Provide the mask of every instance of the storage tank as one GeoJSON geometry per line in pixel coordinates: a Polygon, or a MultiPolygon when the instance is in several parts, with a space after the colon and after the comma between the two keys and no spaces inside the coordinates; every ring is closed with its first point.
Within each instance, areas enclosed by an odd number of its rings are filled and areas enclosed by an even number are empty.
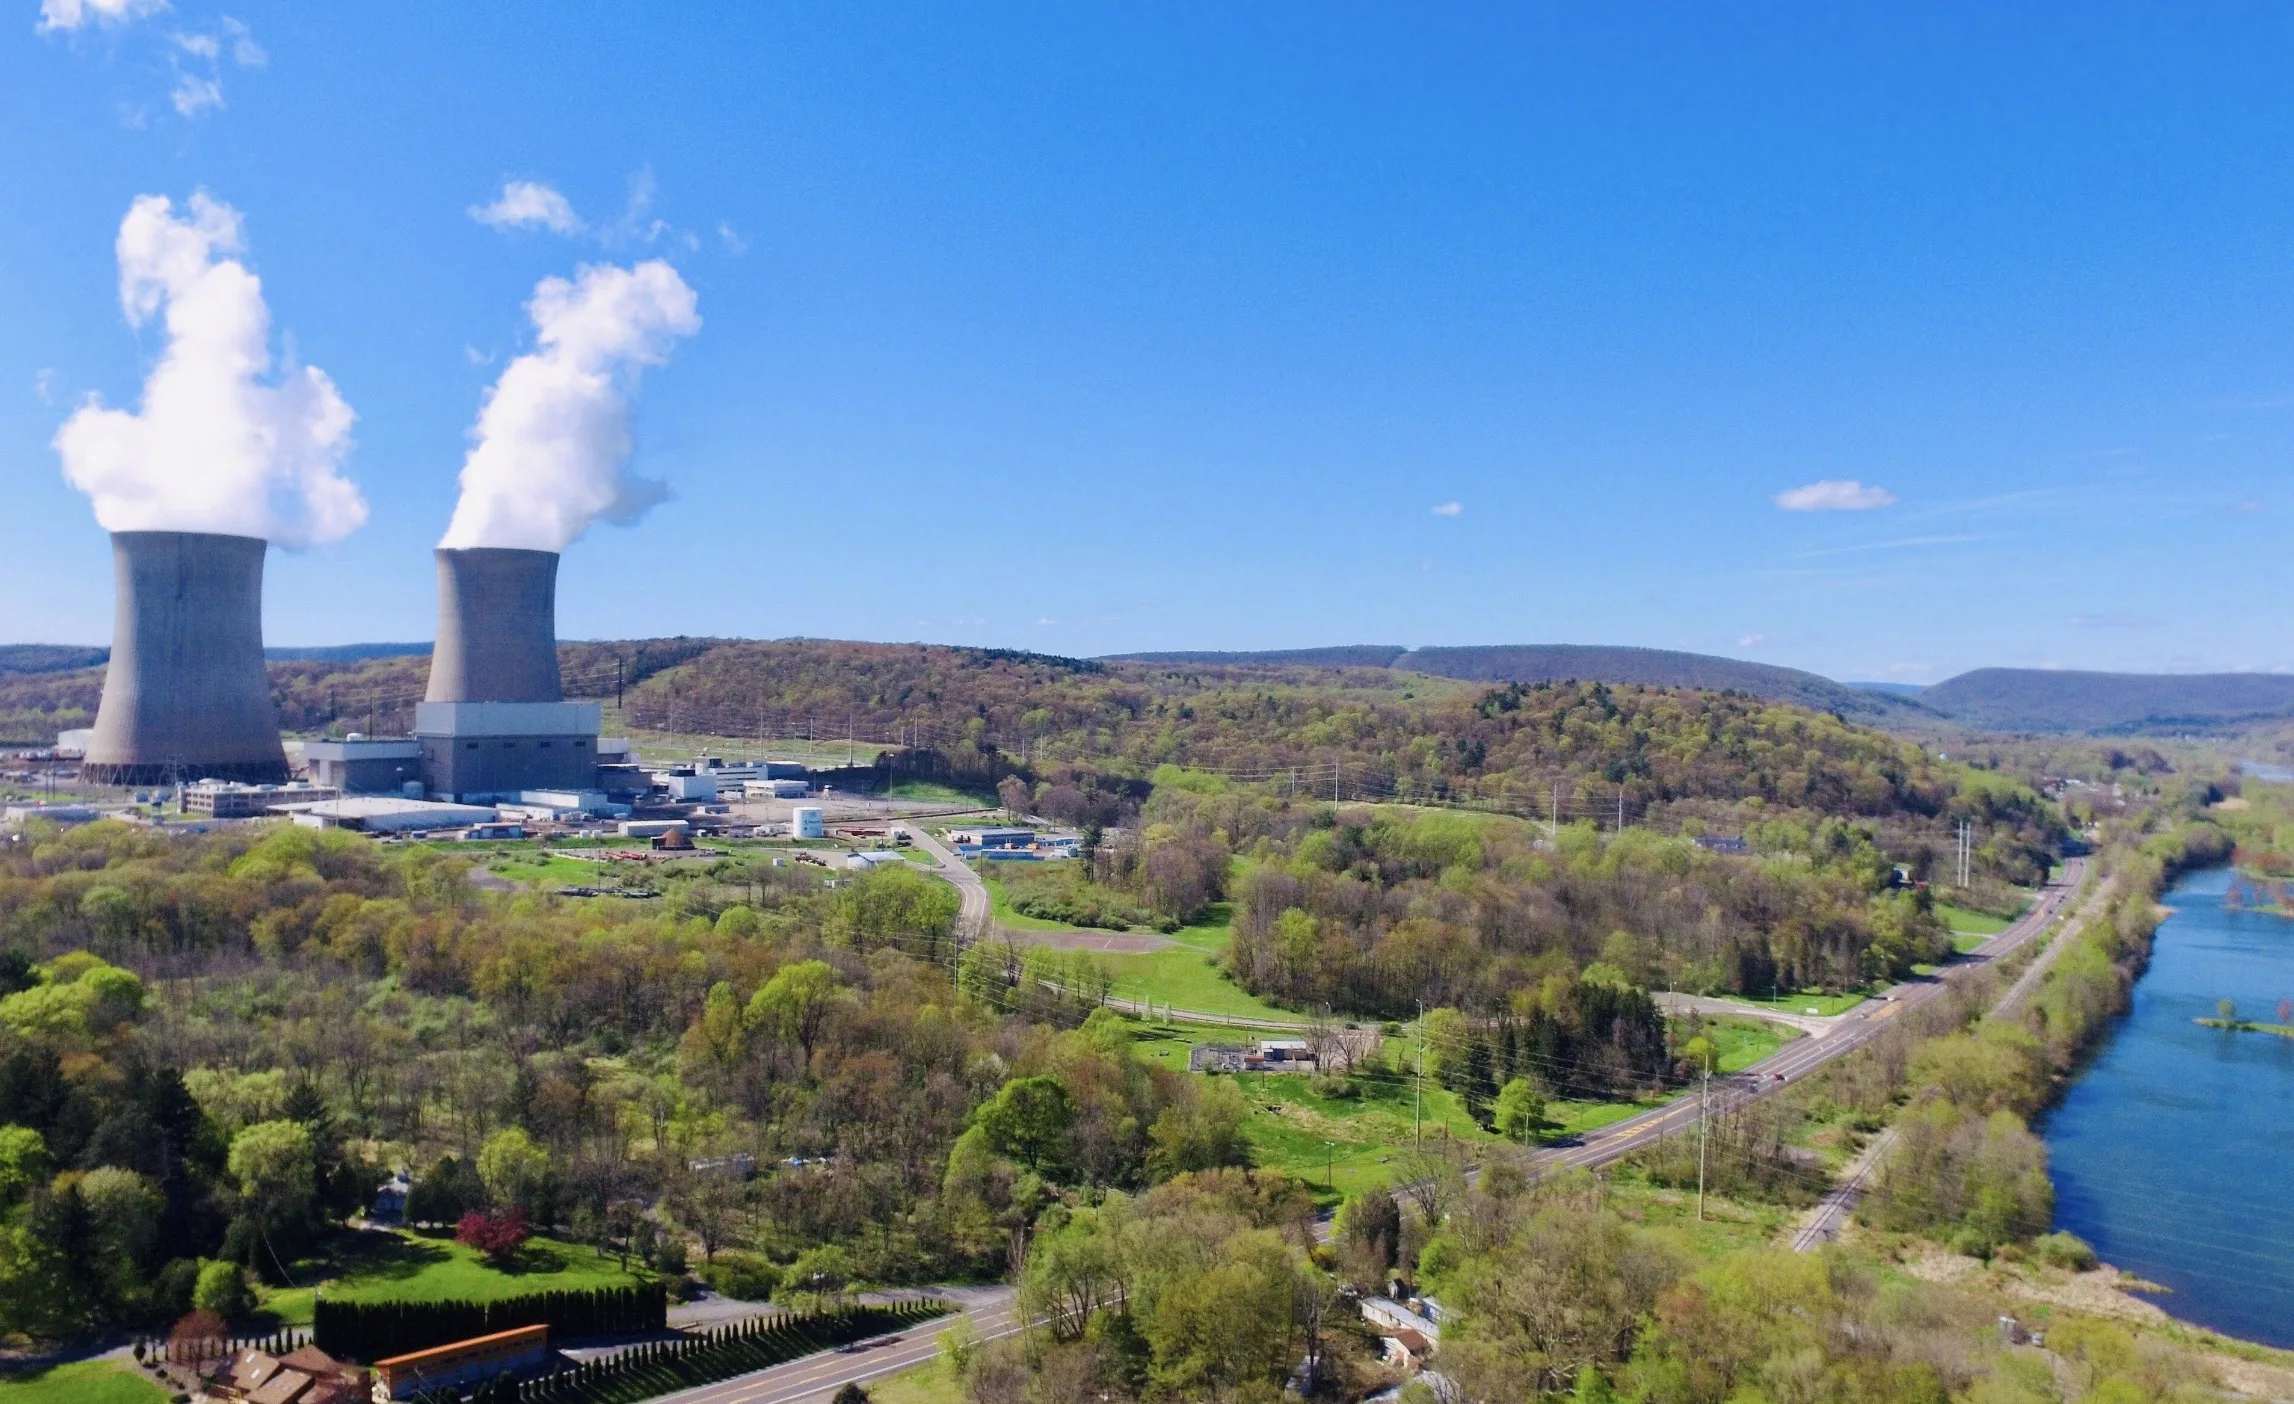
{"type": "Polygon", "coordinates": [[[262,783],[282,783],[289,774],[264,664],[261,621],[262,579],[267,543],[260,538],[204,533],[140,531],[112,533],[115,574],[114,643],[81,774],[96,783],[137,786],[206,778],[262,783]]]}
{"type": "Polygon", "coordinates": [[[823,808],[811,806],[798,806],[791,809],[790,837],[800,839],[818,839],[825,836],[823,808]]]}
{"type": "Polygon", "coordinates": [[[554,629],[554,589],[559,557],[556,552],[508,548],[436,549],[439,591],[438,629],[425,700],[431,702],[561,702],[562,698],[554,629]]]}

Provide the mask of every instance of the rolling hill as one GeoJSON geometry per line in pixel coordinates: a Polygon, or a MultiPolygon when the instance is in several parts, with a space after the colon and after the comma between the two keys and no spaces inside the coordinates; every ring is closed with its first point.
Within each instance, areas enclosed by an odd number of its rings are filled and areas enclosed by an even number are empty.
{"type": "Polygon", "coordinates": [[[1802,670],[1693,653],[1648,648],[1577,645],[1472,646],[1406,649],[1389,646],[1358,645],[1259,652],[1184,652],[1117,655],[1108,660],[1160,664],[1180,663],[1234,667],[1385,667],[1463,681],[1536,683],[1568,680],[1741,691],[1766,700],[1793,703],[1876,724],[1921,713],[1910,699],[1846,685],[1802,670]]]}
{"type": "Polygon", "coordinates": [[[1964,725],[1989,730],[2052,732],[2117,732],[2215,726],[2294,715],[2294,674],[2210,674],[2168,675],[2001,668],[1983,668],[1962,674],[1923,690],[1919,705],[1964,725]]]}

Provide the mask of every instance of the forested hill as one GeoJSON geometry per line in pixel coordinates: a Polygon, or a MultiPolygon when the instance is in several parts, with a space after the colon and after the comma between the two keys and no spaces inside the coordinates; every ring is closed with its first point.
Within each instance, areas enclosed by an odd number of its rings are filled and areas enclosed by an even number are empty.
{"type": "Polygon", "coordinates": [[[1908,699],[1859,689],[1803,670],[1672,650],[1584,645],[1499,645],[1408,649],[1396,646],[1358,645],[1258,652],[1183,652],[1116,655],[1107,661],[1240,667],[1305,666],[1381,667],[1466,681],[1535,683],[1574,680],[1664,688],[1682,687],[1746,692],[1766,700],[1786,702],[1878,722],[1901,715],[1918,715],[1920,708],[1908,699]]]}
{"type": "Polygon", "coordinates": [[[2057,670],[1986,668],[1964,673],[1927,689],[1919,696],[1920,705],[1968,726],[1992,730],[2055,732],[2139,731],[2182,726],[2207,726],[2294,715],[2294,675],[2250,674],[2151,675],[2057,670]]]}

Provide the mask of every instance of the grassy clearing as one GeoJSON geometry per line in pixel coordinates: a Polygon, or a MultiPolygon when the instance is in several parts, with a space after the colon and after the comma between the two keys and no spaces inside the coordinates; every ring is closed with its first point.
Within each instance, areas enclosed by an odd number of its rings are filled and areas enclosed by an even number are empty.
{"type": "Polygon", "coordinates": [[[1180,1010],[1243,1018],[1297,1021],[1301,1014],[1272,1005],[1243,990],[1219,966],[1216,958],[1188,945],[1145,953],[1098,954],[1093,957],[1117,983],[1113,992],[1119,998],[1166,1004],[1180,1010]]]}
{"type": "Polygon", "coordinates": [[[871,1404],[965,1404],[969,1396],[962,1382],[953,1377],[944,1358],[865,1385],[871,1404]]]}
{"type": "Polygon", "coordinates": [[[892,797],[936,804],[976,806],[986,808],[998,808],[1001,802],[994,794],[986,792],[971,792],[935,782],[907,779],[895,783],[888,792],[892,797]]]}
{"type": "Polygon", "coordinates": [[[1786,1043],[1804,1035],[1788,1026],[1751,1018],[1714,1018],[1705,1021],[1701,1032],[1717,1047],[1716,1070],[1723,1073],[1735,1073],[1749,1067],[1773,1054],[1786,1043]]]}
{"type": "Polygon", "coordinates": [[[115,1362],[92,1360],[0,1376],[0,1404],[165,1404],[170,1392],[115,1362]]]}
{"type": "Polygon", "coordinates": [[[1986,937],[2000,933],[2012,924],[2013,918],[1939,902],[1934,909],[1936,914],[1954,934],[1972,934],[1986,937]]]}
{"type": "MultiPolygon", "coordinates": [[[[530,1240],[511,1271],[493,1269],[476,1251],[449,1239],[408,1232],[343,1234],[328,1257],[296,1264],[298,1279],[326,1278],[331,1301],[486,1301],[545,1292],[631,1285],[641,1279],[589,1247],[538,1237],[530,1240]]],[[[315,1287],[271,1291],[261,1305],[283,1325],[309,1324],[315,1287]]]]}
{"type": "Polygon", "coordinates": [[[1814,990],[1758,996],[1736,995],[1727,997],[1738,1002],[1766,1007],[1789,1013],[1832,1016],[1844,1013],[1867,1001],[1869,995],[1859,992],[1830,995],[1814,990]]]}
{"type": "Polygon", "coordinates": [[[1203,921],[1169,934],[1169,939],[1213,956],[1223,955],[1233,942],[1232,905],[1228,903],[1216,903],[1209,908],[1203,921]]]}
{"type": "MultiPolygon", "coordinates": [[[[1337,1195],[1346,1196],[1399,1177],[1417,1130],[1417,1079],[1405,1072],[1407,1039],[1388,1039],[1381,1063],[1355,1078],[1358,1096],[1328,1097],[1317,1094],[1305,1074],[1243,1074],[1235,1079],[1252,1111],[1247,1128],[1261,1165],[1288,1170],[1320,1188],[1334,1175],[1337,1195]]],[[[1185,1071],[1190,1050],[1201,1043],[1241,1042],[1244,1032],[1212,1025],[1157,1022],[1133,1025],[1139,1055],[1173,1071],[1185,1071]]],[[[1499,1138],[1479,1127],[1456,1094],[1429,1080],[1423,1087],[1423,1135],[1447,1135],[1475,1147],[1496,1144],[1499,1138]]],[[[1581,1135],[1622,1120],[1661,1102],[1582,1102],[1557,1100],[1549,1103],[1547,1141],[1581,1135]]]]}
{"type": "Polygon", "coordinates": [[[996,923],[1014,930],[1068,933],[1077,933],[1086,930],[1063,923],[1039,918],[1019,913],[1011,907],[1006,886],[1000,879],[985,872],[981,877],[992,898],[992,916],[996,923]]]}
{"type": "Polygon", "coordinates": [[[1952,936],[1952,942],[1955,952],[1963,955],[1972,953],[1988,942],[1992,937],[1981,933],[1955,931],[1952,936]]]}

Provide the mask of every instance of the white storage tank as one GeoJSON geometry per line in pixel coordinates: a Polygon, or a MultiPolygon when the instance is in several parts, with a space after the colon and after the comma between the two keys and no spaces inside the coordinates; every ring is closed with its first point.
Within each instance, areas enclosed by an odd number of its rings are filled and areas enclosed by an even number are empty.
{"type": "Polygon", "coordinates": [[[790,833],[793,839],[818,839],[825,837],[824,810],[819,806],[796,806],[791,810],[790,833]]]}

